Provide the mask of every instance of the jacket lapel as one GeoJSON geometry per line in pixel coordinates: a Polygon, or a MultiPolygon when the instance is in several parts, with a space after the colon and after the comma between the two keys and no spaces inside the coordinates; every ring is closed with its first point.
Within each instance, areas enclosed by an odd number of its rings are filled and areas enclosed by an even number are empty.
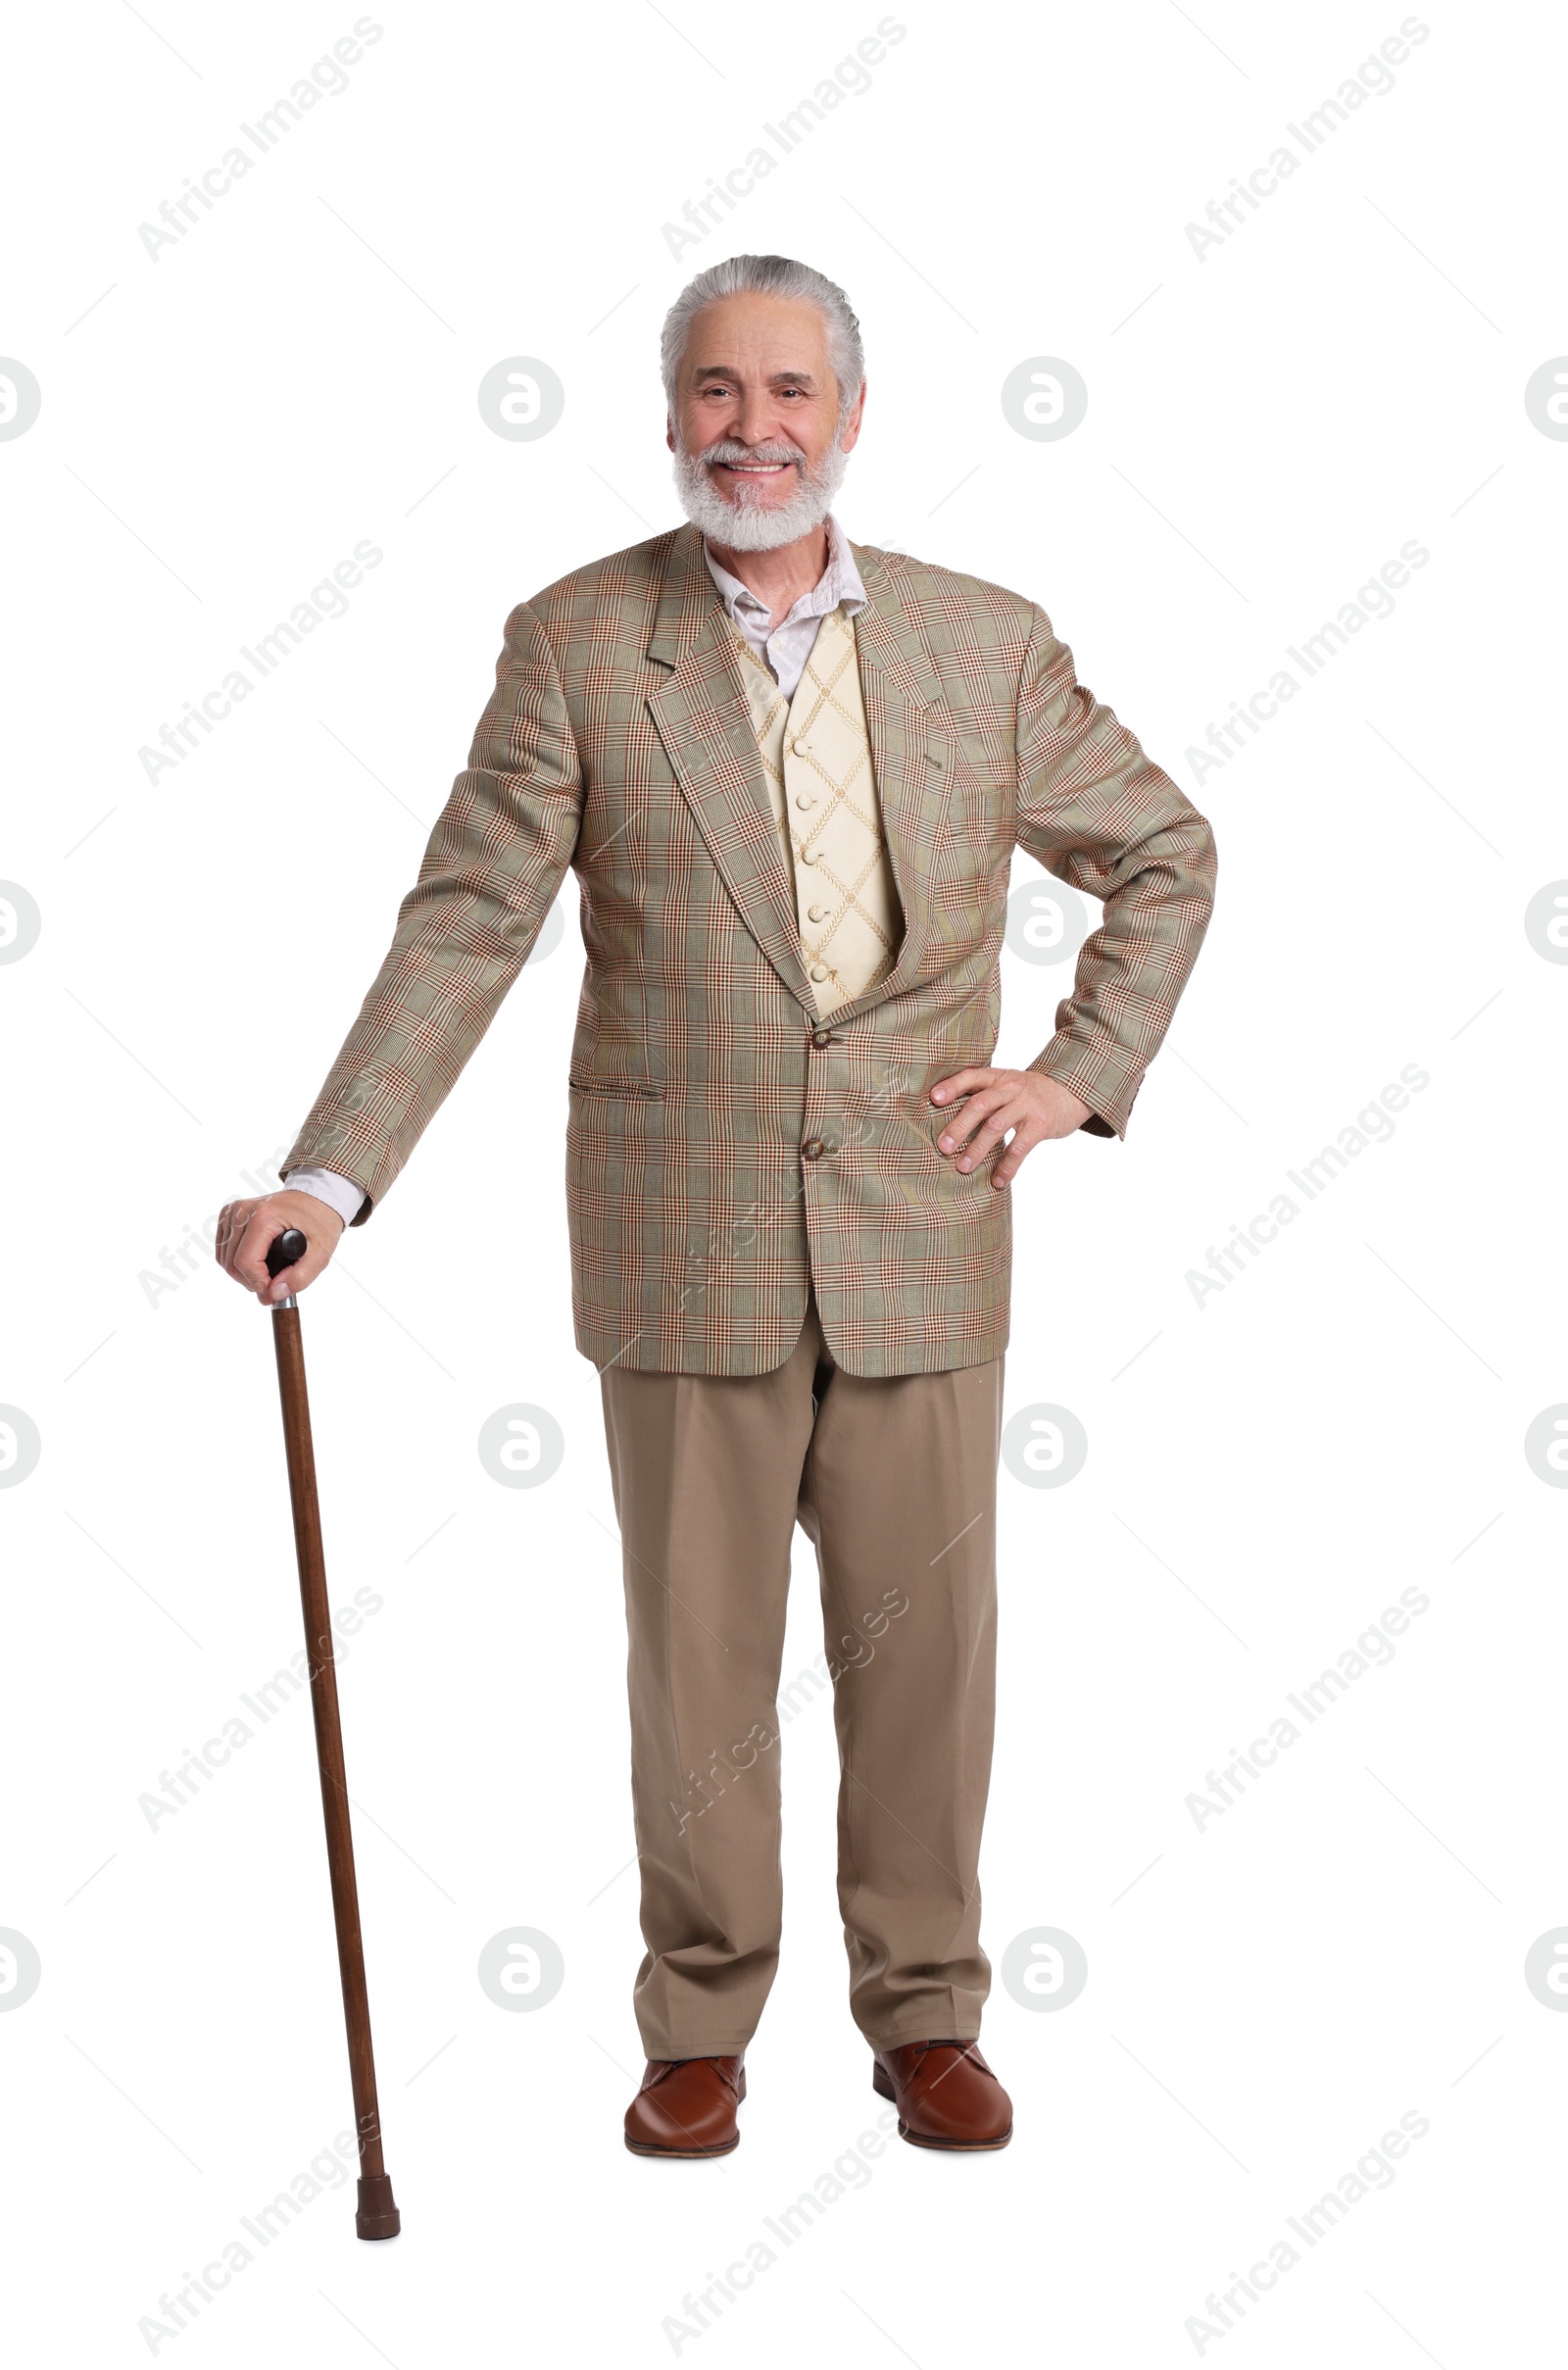
{"type": "Polygon", "coordinates": [[[743,918],[792,994],[810,1011],[810,990],[801,958],[795,899],[765,785],[739,662],[722,601],[704,559],[700,531],[689,522],[673,535],[648,653],[673,668],[667,680],[649,700],[649,707],[673,770],[709,850],[743,918]]]}
{"type": "Polygon", "coordinates": [[[931,942],[930,862],[951,792],[956,744],[938,676],[929,652],[892,575],[876,549],[851,545],[868,599],[855,619],[860,687],[884,829],[905,918],[905,934],[893,969],[856,1000],[836,1010],[835,1021],[853,1015],[908,987],[920,976],[931,942]]]}
{"type": "MultiPolygon", "coordinates": [[[[704,559],[700,531],[689,522],[673,534],[648,652],[672,669],[648,705],[682,792],[743,918],[783,981],[809,1014],[816,1011],[801,958],[795,896],[766,790],[731,626],[704,559]]],[[[882,817],[906,925],[894,969],[860,997],[835,1010],[836,1022],[901,991],[917,979],[931,941],[930,859],[949,796],[956,747],[935,667],[891,573],[873,548],[851,545],[868,599],[855,619],[859,681],[882,817]]]]}

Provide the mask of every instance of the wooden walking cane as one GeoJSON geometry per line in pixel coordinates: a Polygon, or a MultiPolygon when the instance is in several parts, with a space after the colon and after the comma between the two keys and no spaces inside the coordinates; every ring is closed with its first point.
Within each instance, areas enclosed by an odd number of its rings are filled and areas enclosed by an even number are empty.
{"type": "MultiPolygon", "coordinates": [[[[362,2241],[398,2236],[401,2224],[383,2155],[331,1630],[298,1301],[292,1294],[272,1307],[272,1321],[305,1630],[361,2170],[355,2226],[362,2241]]],[[[308,1245],[302,1231],[290,1227],[273,1242],[266,1258],[273,1278],[305,1255],[308,1245]]]]}

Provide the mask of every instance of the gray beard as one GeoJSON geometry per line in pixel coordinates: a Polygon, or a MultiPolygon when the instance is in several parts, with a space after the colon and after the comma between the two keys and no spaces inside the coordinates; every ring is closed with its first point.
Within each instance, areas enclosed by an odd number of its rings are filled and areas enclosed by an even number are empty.
{"type": "MultiPolygon", "coordinates": [[[[708,461],[715,447],[703,454],[688,453],[677,438],[672,470],[679,499],[688,518],[714,545],[739,551],[767,551],[795,542],[822,525],[846,473],[849,457],[834,440],[814,469],[798,447],[763,446],[747,458],[797,460],[801,479],[794,494],[784,503],[763,508],[751,502],[743,488],[736,502],[719,493],[709,474],[708,461]]],[[[716,449],[730,458],[741,459],[744,449],[721,442],[716,449]]]]}

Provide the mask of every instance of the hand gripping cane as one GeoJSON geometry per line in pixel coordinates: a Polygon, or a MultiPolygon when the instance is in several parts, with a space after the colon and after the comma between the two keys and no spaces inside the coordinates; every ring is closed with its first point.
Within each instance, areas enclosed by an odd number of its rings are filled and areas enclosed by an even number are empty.
{"type": "MultiPolygon", "coordinates": [[[[357,2235],[364,2241],[398,2236],[401,2219],[384,2166],[349,1807],[298,1301],[292,1294],[272,1308],[272,1321],[299,1573],[354,2104],[362,2171],[358,2183],[357,2235]]],[[[268,1272],[275,1277],[306,1253],[306,1237],[292,1227],[276,1238],[267,1256],[268,1272]]]]}

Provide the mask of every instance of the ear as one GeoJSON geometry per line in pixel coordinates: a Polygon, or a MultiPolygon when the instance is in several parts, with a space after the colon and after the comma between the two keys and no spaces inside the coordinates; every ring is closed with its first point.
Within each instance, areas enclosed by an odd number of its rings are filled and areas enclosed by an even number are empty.
{"type": "Polygon", "coordinates": [[[862,380],[860,387],[838,439],[840,449],[846,453],[853,451],[858,439],[863,414],[866,392],[866,382],[862,380]]]}

